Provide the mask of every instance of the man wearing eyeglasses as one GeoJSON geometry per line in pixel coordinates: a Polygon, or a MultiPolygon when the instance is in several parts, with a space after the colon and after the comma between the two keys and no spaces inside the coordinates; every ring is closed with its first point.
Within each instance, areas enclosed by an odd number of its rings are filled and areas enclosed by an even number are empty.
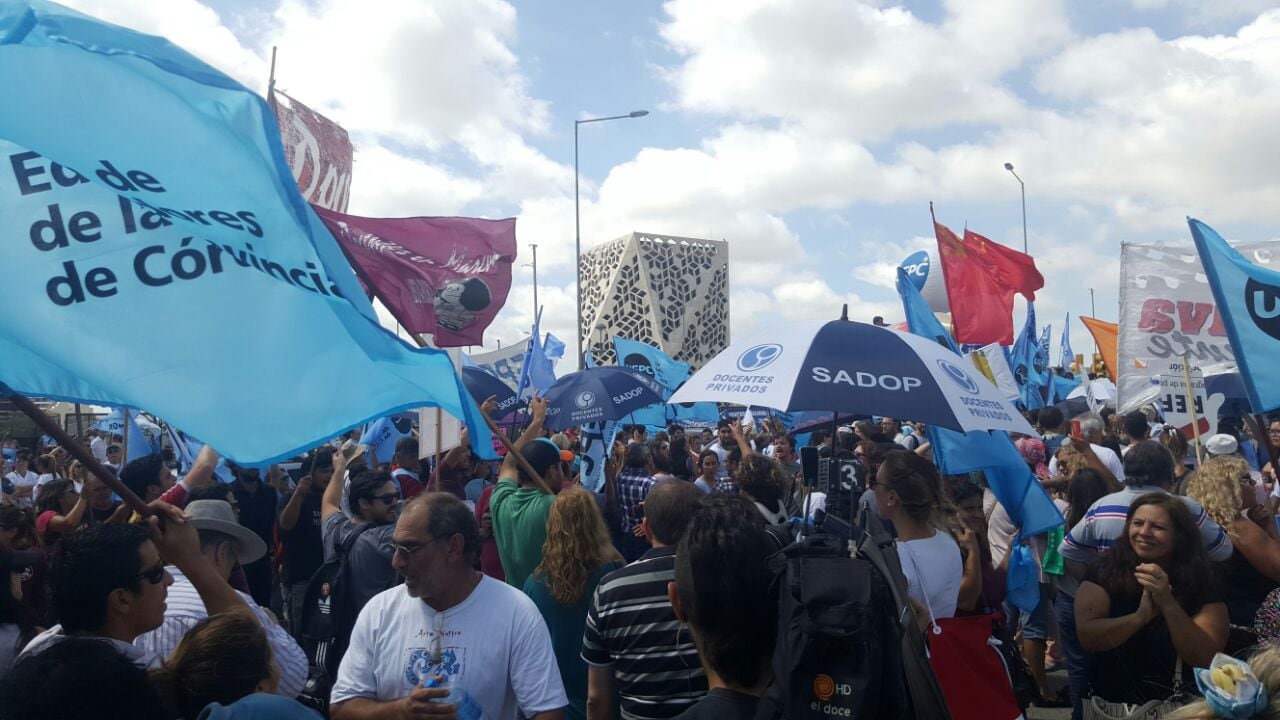
{"type": "Polygon", "coordinates": [[[358,571],[350,575],[355,581],[352,588],[353,607],[349,616],[354,618],[372,597],[396,584],[398,575],[392,564],[393,551],[391,541],[401,497],[388,472],[366,471],[350,480],[349,502],[354,514],[349,517],[341,508],[343,485],[342,479],[349,461],[342,452],[334,454],[334,479],[326,488],[321,505],[321,529],[325,563],[332,561],[344,545],[355,535],[345,561],[358,571]]]}
{"type": "Polygon", "coordinates": [[[467,504],[446,492],[419,495],[402,510],[393,536],[394,566],[405,578],[405,584],[379,594],[366,605],[356,622],[331,695],[331,714],[334,720],[371,720],[381,718],[452,717],[455,703],[443,704],[449,694],[477,706],[488,720],[561,720],[567,701],[547,626],[533,602],[519,590],[474,570],[480,551],[479,527],[467,504]]]}

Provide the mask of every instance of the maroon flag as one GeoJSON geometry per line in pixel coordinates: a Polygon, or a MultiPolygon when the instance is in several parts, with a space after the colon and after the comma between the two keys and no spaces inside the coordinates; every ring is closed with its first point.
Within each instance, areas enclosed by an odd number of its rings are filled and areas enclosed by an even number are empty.
{"type": "Polygon", "coordinates": [[[348,203],[353,161],[353,148],[347,132],[334,122],[278,90],[273,90],[271,99],[276,115],[286,160],[304,198],[314,205],[339,212],[346,212],[348,203]]]}
{"type": "Polygon", "coordinates": [[[379,219],[345,215],[318,207],[314,208],[344,250],[362,280],[408,331],[418,334],[432,334],[437,347],[483,345],[483,333],[504,304],[511,286],[511,268],[516,256],[515,219],[492,220],[454,217],[426,217],[379,219]]]}

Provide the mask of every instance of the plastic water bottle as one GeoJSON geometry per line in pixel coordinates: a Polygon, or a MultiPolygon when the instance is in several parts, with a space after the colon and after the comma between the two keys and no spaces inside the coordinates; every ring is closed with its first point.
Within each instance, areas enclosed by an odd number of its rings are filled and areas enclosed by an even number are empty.
{"type": "Polygon", "coordinates": [[[455,712],[458,720],[483,720],[484,712],[479,703],[464,689],[449,684],[447,680],[438,675],[433,675],[420,686],[426,688],[447,688],[449,692],[448,696],[434,701],[444,704],[452,704],[456,706],[455,712]]]}

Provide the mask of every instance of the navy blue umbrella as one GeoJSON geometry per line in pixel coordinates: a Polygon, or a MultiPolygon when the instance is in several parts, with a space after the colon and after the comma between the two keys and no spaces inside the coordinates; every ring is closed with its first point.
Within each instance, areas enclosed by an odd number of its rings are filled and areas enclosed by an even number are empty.
{"type": "Polygon", "coordinates": [[[498,404],[497,418],[503,418],[519,408],[523,403],[518,402],[514,391],[498,378],[482,369],[473,367],[463,367],[462,376],[463,383],[471,396],[478,404],[483,403],[488,397],[496,397],[498,404]]]}
{"type": "Polygon", "coordinates": [[[805,410],[883,415],[904,418],[959,431],[1002,430],[1031,434],[1035,431],[1012,404],[968,360],[928,339],[862,323],[840,320],[829,322],[796,322],[734,343],[709,361],[670,397],[668,403],[708,401],[763,406],[793,412],[805,410]]]}
{"type": "Polygon", "coordinates": [[[623,368],[598,366],[569,374],[557,380],[545,394],[548,405],[546,427],[557,430],[589,423],[623,419],[631,413],[652,404],[664,402],[652,381],[632,371],[623,368]]]}

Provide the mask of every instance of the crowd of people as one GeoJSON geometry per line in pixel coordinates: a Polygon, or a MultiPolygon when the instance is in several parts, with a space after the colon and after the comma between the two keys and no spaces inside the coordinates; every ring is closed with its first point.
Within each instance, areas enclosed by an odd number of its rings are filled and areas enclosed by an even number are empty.
{"type": "Polygon", "coordinates": [[[943,477],[934,465],[925,426],[888,417],[795,435],[771,417],[751,425],[725,419],[714,429],[624,427],[612,441],[600,489],[584,484],[576,434],[544,430],[546,402],[533,398],[528,422],[498,465],[485,461],[463,444],[438,458],[420,459],[417,438],[400,438],[391,463],[379,464],[348,436],[311,451],[294,467],[251,468],[228,464],[233,482],[218,479],[219,455],[207,447],[178,478],[170,455],[155,452],[123,464],[119,439],[93,432],[85,441],[98,463],[88,467],[64,447],[5,447],[0,470],[0,564],[10,572],[9,592],[0,594],[0,717],[332,717],[338,720],[432,716],[471,718],[752,718],[774,679],[772,661],[779,638],[777,585],[768,559],[794,536],[815,531],[828,500],[806,483],[797,450],[812,444],[821,456],[857,463],[863,512],[875,512],[892,534],[911,605],[922,630],[958,617],[988,616],[1009,662],[1008,685],[1022,706],[1070,707],[1076,720],[1090,707],[1139,704],[1197,691],[1196,668],[1207,668],[1219,652],[1243,658],[1256,651],[1258,676],[1270,689],[1280,676],[1272,644],[1280,639],[1280,536],[1274,515],[1280,492],[1266,449],[1280,442],[1280,418],[1266,427],[1270,442],[1227,419],[1193,451],[1183,431],[1160,424],[1151,410],[1066,417],[1056,407],[1029,414],[1039,434],[1015,439],[1019,454],[1063,514],[1063,528],[1026,538],[979,474],[943,477]],[[1014,552],[1029,552],[1036,563],[1039,600],[1030,611],[1007,597],[1006,569],[1014,552]],[[115,478],[149,506],[141,515],[113,492],[115,478]],[[1067,687],[1056,693],[1047,675],[1065,668],[1067,687]]]}

